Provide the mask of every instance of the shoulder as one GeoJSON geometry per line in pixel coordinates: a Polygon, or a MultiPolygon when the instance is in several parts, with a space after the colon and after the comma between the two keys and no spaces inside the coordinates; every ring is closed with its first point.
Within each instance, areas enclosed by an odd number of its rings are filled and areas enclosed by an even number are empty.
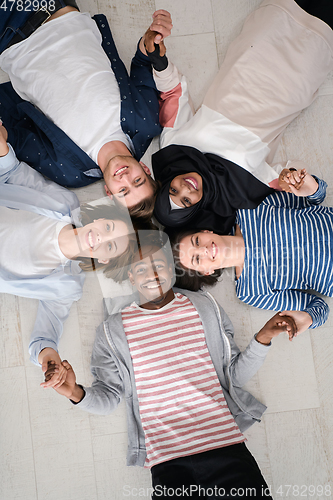
{"type": "Polygon", "coordinates": [[[203,321],[211,321],[219,315],[225,316],[226,314],[223,309],[214,297],[209,292],[204,290],[192,291],[182,289],[174,288],[174,291],[182,294],[186,296],[192,303],[197,310],[203,321]]]}

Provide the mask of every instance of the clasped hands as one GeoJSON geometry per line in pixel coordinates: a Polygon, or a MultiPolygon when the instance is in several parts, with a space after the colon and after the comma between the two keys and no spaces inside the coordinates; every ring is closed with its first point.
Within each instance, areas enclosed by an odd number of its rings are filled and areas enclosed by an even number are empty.
{"type": "MultiPolygon", "coordinates": [[[[59,355],[53,349],[47,348],[45,351],[42,367],[45,377],[45,381],[40,385],[45,388],[54,388],[60,394],[75,402],[79,402],[84,396],[84,391],[81,386],[76,384],[76,377],[72,366],[65,360],[61,362],[59,355]]],[[[312,318],[306,311],[283,311],[275,314],[256,335],[256,339],[260,344],[269,345],[272,339],[283,333],[287,333],[290,341],[296,336],[308,329],[312,323],[312,318]]]]}
{"type": "Polygon", "coordinates": [[[171,34],[171,30],[173,26],[170,13],[162,9],[155,11],[153,17],[153,21],[152,23],[140,41],[139,48],[143,54],[147,55],[147,51],[151,53],[155,51],[155,44],[159,44],[159,54],[161,58],[166,54],[166,49],[163,40],[171,34]]]}
{"type": "Polygon", "coordinates": [[[311,325],[313,320],[309,313],[302,311],[281,311],[274,315],[264,326],[258,333],[256,336],[256,341],[268,346],[273,338],[284,332],[288,334],[290,342],[294,337],[307,330],[311,325]]]}
{"type": "Polygon", "coordinates": [[[279,186],[283,191],[293,193],[295,196],[302,197],[310,196],[316,192],[318,188],[318,184],[314,177],[309,174],[305,168],[299,169],[297,170],[292,168],[290,169],[286,168],[281,171],[279,178],[279,186]]]}

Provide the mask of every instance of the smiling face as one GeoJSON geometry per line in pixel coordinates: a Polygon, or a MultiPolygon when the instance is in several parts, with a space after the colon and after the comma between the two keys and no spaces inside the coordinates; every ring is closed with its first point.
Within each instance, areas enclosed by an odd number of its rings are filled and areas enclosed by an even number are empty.
{"type": "Polygon", "coordinates": [[[208,275],[213,274],[215,270],[223,267],[224,255],[225,247],[223,241],[223,236],[218,235],[210,231],[201,231],[187,236],[182,239],[179,245],[179,257],[182,265],[189,269],[192,269],[202,274],[208,275]]]}
{"type": "Polygon", "coordinates": [[[171,181],[170,185],[169,194],[173,202],[180,207],[185,208],[190,207],[197,203],[201,200],[203,192],[202,179],[200,175],[196,172],[190,172],[190,173],[177,176],[171,181]]]}
{"type": "Polygon", "coordinates": [[[76,240],[80,250],[78,257],[89,257],[97,259],[99,263],[106,264],[110,261],[109,260],[122,254],[127,248],[129,241],[128,232],[128,228],[125,222],[120,220],[99,219],[76,230],[77,234],[76,240]]]}
{"type": "Polygon", "coordinates": [[[164,251],[157,247],[148,246],[143,248],[141,252],[136,254],[136,258],[132,264],[129,273],[129,277],[132,284],[138,290],[140,297],[140,303],[144,308],[151,309],[157,309],[162,307],[171,301],[174,297],[172,289],[173,273],[173,267],[169,263],[164,251]]]}
{"type": "Polygon", "coordinates": [[[114,196],[122,206],[132,207],[147,198],[152,197],[154,193],[153,188],[150,182],[150,171],[148,167],[142,163],[140,163],[131,156],[122,156],[118,155],[113,157],[108,163],[103,174],[106,185],[105,189],[109,196],[114,196]]]}

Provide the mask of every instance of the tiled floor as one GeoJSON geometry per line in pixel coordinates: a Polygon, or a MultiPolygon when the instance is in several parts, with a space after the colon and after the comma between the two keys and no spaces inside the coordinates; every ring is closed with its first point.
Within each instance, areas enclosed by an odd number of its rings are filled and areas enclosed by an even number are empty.
{"type": "MultiPolygon", "coordinates": [[[[28,340],[36,312],[37,301],[0,295],[1,312],[0,363],[0,392],[1,396],[0,419],[0,500],[113,500],[127,498],[149,498],[150,475],[147,470],[126,467],[126,421],[124,405],[109,417],[92,416],[82,412],[50,390],[43,390],[38,386],[42,380],[42,371],[30,364],[27,353],[28,340]]],[[[333,321],[332,316],[324,327],[303,334],[290,344],[285,336],[277,338],[265,363],[257,375],[247,386],[269,408],[261,423],[254,426],[247,433],[248,443],[272,489],[274,498],[333,498],[329,492],[333,479],[333,348],[332,335],[333,321]]],[[[150,15],[157,8],[165,8],[172,13],[174,26],[173,35],[167,42],[169,56],[187,76],[195,105],[199,106],[206,90],[224,56],[229,42],[237,35],[246,16],[260,4],[259,0],[90,0],[79,0],[80,9],[92,13],[102,12],[107,15],[121,56],[128,65],[139,37],[150,23],[150,15]]],[[[320,89],[318,99],[290,125],[286,132],[276,159],[301,158],[309,163],[313,172],[333,184],[332,158],[333,124],[333,74],[320,89]]],[[[102,319],[102,293],[95,276],[87,276],[83,297],[72,309],[61,342],[60,353],[75,366],[79,383],[90,384],[89,360],[95,329],[102,319]]],[[[230,273],[226,274],[213,293],[220,301],[234,323],[237,341],[242,348],[271,315],[268,311],[257,310],[240,303],[236,297],[230,273]]],[[[88,201],[103,196],[102,183],[76,190],[81,201],[88,201]]],[[[129,285],[122,287],[103,282],[104,295],[114,296],[129,290],[129,285]]],[[[329,188],[326,204],[333,205],[333,190],[329,188]]]]}

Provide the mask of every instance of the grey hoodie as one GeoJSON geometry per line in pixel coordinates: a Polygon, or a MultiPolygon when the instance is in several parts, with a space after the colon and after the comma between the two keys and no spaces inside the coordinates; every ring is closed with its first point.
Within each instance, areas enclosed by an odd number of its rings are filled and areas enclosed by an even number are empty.
{"type": "MultiPolygon", "coordinates": [[[[139,404],[136,389],[133,365],[122,322],[121,310],[136,299],[137,295],[105,300],[110,316],[98,327],[91,360],[91,369],[94,379],[92,387],[84,388],[86,393],[81,402],[77,404],[81,409],[97,414],[108,414],[116,408],[123,395],[126,399],[128,431],[128,442],[127,465],[134,465],[143,466],[146,458],[145,440],[139,412],[139,404]]],[[[198,312],[202,322],[209,352],[230,410],[237,424],[242,432],[252,425],[255,421],[259,421],[266,407],[258,401],[249,393],[240,388],[255,374],[262,364],[269,350],[269,346],[262,345],[253,338],[242,353],[235,344],[233,327],[225,312],[208,292],[192,292],[185,290],[173,289],[188,297],[198,312]]]]}

